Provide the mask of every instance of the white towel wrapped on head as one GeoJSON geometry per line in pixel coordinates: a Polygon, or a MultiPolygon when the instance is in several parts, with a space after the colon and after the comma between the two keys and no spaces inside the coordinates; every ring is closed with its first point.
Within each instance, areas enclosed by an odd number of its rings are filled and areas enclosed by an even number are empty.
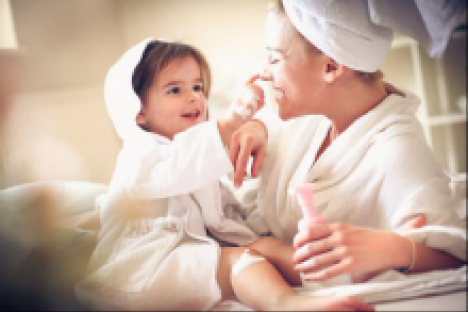
{"type": "Polygon", "coordinates": [[[386,27],[376,25],[371,21],[366,0],[282,0],[286,14],[293,25],[311,44],[338,62],[352,69],[367,72],[376,72],[389,52],[394,32],[386,27]]]}
{"type": "Polygon", "coordinates": [[[446,49],[450,36],[459,19],[466,8],[466,0],[429,1],[425,0],[309,0],[283,0],[285,12],[294,27],[314,46],[338,62],[352,69],[367,72],[376,72],[390,50],[394,32],[410,36],[416,40],[424,47],[431,57],[440,57],[446,49]]]}

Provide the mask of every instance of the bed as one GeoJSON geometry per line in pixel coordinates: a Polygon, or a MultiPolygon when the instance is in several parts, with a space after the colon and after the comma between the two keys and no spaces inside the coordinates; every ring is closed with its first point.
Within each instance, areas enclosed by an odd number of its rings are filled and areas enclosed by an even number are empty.
{"type": "MultiPolygon", "coordinates": [[[[73,297],[73,284],[83,273],[95,239],[95,232],[57,226],[57,221],[64,217],[93,209],[95,198],[107,190],[107,185],[98,183],[74,181],[56,181],[54,182],[34,182],[11,187],[0,191],[0,246],[3,250],[0,272],[0,289],[4,292],[7,284],[21,280],[30,281],[29,286],[22,288],[17,286],[16,295],[22,291],[31,291],[30,285],[39,285],[37,296],[47,296],[46,304],[55,309],[84,309],[73,297]],[[55,246],[49,250],[48,258],[52,264],[42,262],[43,267],[38,266],[38,259],[44,261],[44,255],[34,250],[35,244],[55,246]],[[33,277],[27,269],[33,262],[42,274],[33,277]],[[44,277],[44,283],[51,283],[50,292],[44,292],[37,280],[44,277]],[[21,248],[15,248],[19,244],[21,248]]],[[[398,272],[389,272],[365,284],[341,286],[320,290],[314,293],[298,287],[301,292],[318,295],[337,294],[347,294],[356,295],[374,304],[379,311],[417,310],[422,311],[466,311],[466,265],[459,269],[419,274],[410,278],[398,276],[387,276],[398,272]]],[[[251,311],[251,309],[235,301],[224,301],[215,306],[212,310],[225,311],[251,311]]],[[[466,195],[466,187],[460,191],[466,195]]],[[[37,304],[45,304],[40,299],[37,304]]],[[[16,304],[26,304],[24,301],[16,304]]]]}

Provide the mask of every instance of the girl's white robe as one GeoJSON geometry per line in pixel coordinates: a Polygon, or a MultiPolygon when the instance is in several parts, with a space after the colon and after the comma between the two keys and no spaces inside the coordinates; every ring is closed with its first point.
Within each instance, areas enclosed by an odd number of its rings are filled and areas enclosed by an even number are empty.
{"type": "Polygon", "coordinates": [[[219,245],[212,237],[228,243],[239,244],[249,243],[257,237],[243,222],[243,217],[237,209],[235,199],[225,192],[218,181],[219,177],[232,171],[232,165],[219,137],[216,122],[206,122],[176,136],[172,143],[154,135],[136,144],[126,144],[119,156],[116,172],[108,194],[99,199],[102,221],[98,244],[89,264],[89,275],[77,285],[77,293],[82,302],[99,309],[152,310],[209,310],[221,299],[216,277],[220,249],[219,245]]]}
{"type": "Polygon", "coordinates": [[[141,104],[131,85],[133,71],[151,39],[146,39],[126,52],[111,69],[107,77],[105,91],[107,108],[116,130],[124,143],[119,155],[108,193],[97,199],[101,215],[101,227],[96,248],[91,257],[86,277],[76,285],[75,292],[79,300],[90,308],[108,310],[209,310],[220,301],[221,295],[216,276],[221,247],[214,237],[219,241],[233,244],[246,244],[258,237],[243,221],[244,217],[238,207],[235,199],[219,184],[219,178],[233,170],[231,162],[220,138],[216,121],[205,122],[176,135],[172,141],[158,135],[144,131],[137,126],[135,119],[141,104]]]}

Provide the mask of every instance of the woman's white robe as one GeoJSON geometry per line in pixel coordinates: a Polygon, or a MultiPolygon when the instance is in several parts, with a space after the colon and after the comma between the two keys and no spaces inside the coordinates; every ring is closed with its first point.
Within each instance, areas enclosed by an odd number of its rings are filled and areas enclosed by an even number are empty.
{"type": "Polygon", "coordinates": [[[216,121],[205,122],[176,135],[172,141],[158,135],[141,130],[136,126],[135,117],[140,105],[131,85],[131,76],[149,40],[145,40],[127,52],[111,70],[106,81],[106,103],[117,131],[124,141],[124,145],[119,155],[108,193],[98,199],[98,203],[101,208],[101,227],[97,246],[91,257],[87,276],[76,285],[76,294],[80,301],[91,308],[106,310],[209,310],[220,301],[221,295],[216,276],[221,247],[212,237],[224,242],[234,244],[247,244],[258,236],[244,224],[242,214],[237,210],[236,201],[219,183],[219,178],[233,170],[232,165],[219,135],[216,121]]]}
{"type": "MultiPolygon", "coordinates": [[[[268,152],[257,183],[250,183],[238,189],[230,188],[251,212],[255,206],[248,223],[258,232],[266,231],[292,245],[302,213],[294,191],[298,184],[306,182],[313,185],[315,210],[330,222],[338,222],[397,232],[427,246],[442,250],[466,262],[466,193],[462,197],[453,195],[450,175],[445,172],[425,139],[421,125],[416,116],[419,99],[408,93],[403,96],[392,94],[376,107],[357,120],[332,143],[317,160],[316,155],[326,137],[331,125],[330,121],[322,116],[307,116],[284,121],[267,110],[260,111],[256,117],[264,122],[268,129],[268,152]],[[417,214],[425,214],[427,225],[417,229],[404,229],[407,222],[417,214]]],[[[412,275],[405,275],[392,270],[383,273],[367,283],[332,287],[311,292],[315,295],[358,295],[368,301],[392,299],[466,288],[466,265],[458,270],[444,270],[412,275]]],[[[301,291],[310,292],[306,286],[301,291]]]]}
{"type": "Polygon", "coordinates": [[[260,115],[267,125],[269,138],[268,154],[261,172],[256,203],[272,234],[290,244],[297,231],[297,225],[302,216],[301,210],[293,191],[298,184],[305,182],[312,183],[316,210],[330,222],[340,222],[380,229],[400,232],[428,246],[443,250],[461,259],[466,260],[466,200],[452,196],[450,185],[450,176],[445,172],[425,139],[422,128],[416,116],[419,99],[411,94],[400,95],[391,94],[380,104],[356,121],[333,142],[316,161],[316,155],[332,124],[327,118],[320,116],[305,116],[284,122],[271,116],[260,115]],[[420,229],[402,230],[408,220],[421,213],[426,215],[427,225],[420,229]]]}

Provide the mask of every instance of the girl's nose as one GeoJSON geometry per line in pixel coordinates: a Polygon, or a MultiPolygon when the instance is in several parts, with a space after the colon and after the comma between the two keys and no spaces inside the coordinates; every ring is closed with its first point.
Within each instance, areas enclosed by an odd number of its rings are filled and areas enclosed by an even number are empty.
{"type": "Polygon", "coordinates": [[[198,91],[192,90],[189,93],[189,101],[192,102],[199,101],[201,99],[202,93],[198,91]]]}

